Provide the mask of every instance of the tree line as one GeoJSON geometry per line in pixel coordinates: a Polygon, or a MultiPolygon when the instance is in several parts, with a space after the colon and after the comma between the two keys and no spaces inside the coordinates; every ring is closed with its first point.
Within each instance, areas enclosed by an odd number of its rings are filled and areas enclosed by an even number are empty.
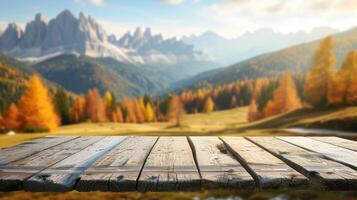
{"type": "Polygon", "coordinates": [[[258,79],[255,84],[254,93],[249,109],[248,116],[248,121],[253,121],[267,117],[295,110],[301,108],[318,108],[334,106],[352,106],[357,105],[357,51],[353,50],[347,55],[341,67],[336,70],[336,58],[333,51],[333,37],[326,37],[321,43],[314,56],[314,65],[310,68],[305,76],[298,76],[293,77],[290,72],[286,72],[279,78],[269,80],[265,79],[258,79]]]}

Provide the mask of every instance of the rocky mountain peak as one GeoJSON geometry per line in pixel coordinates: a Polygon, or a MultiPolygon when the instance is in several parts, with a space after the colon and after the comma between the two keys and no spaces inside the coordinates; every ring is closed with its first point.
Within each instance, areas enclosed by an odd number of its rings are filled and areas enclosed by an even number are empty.
{"type": "Polygon", "coordinates": [[[7,27],[3,33],[0,38],[0,50],[6,51],[10,50],[16,46],[18,45],[22,36],[23,32],[21,28],[21,27],[14,23],[10,23],[7,27]]]}
{"type": "Polygon", "coordinates": [[[41,13],[37,13],[34,20],[26,24],[25,32],[21,40],[20,45],[21,48],[30,48],[39,47],[45,39],[47,26],[47,22],[43,19],[41,13]]]}

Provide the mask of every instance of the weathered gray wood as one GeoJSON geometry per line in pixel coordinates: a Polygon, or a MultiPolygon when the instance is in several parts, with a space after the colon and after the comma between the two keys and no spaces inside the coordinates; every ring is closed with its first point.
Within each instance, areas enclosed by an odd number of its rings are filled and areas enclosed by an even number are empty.
{"type": "Polygon", "coordinates": [[[255,185],[253,178],[250,175],[226,148],[223,142],[217,137],[189,137],[193,149],[196,156],[198,166],[202,179],[204,187],[209,188],[223,187],[240,188],[253,188],[255,185]]]}
{"type": "Polygon", "coordinates": [[[301,186],[305,186],[309,184],[309,180],[304,176],[295,170],[290,167],[282,161],[268,152],[264,150],[260,147],[242,137],[220,137],[224,142],[232,154],[241,162],[254,178],[260,188],[266,188],[291,187],[301,186]]]}
{"type": "Polygon", "coordinates": [[[24,182],[24,186],[25,190],[32,191],[56,191],[67,191],[72,190],[74,186],[76,181],[81,173],[85,170],[101,156],[109,151],[122,141],[126,137],[113,136],[109,137],[105,137],[97,142],[76,153],[36,174],[24,182]]]}
{"type": "Polygon", "coordinates": [[[270,152],[285,162],[290,166],[306,176],[314,183],[330,189],[357,190],[357,172],[354,170],[344,165],[324,158],[319,154],[303,149],[292,144],[286,142],[277,138],[269,137],[249,137],[248,139],[253,142],[257,144],[266,150],[270,152]]]}
{"type": "Polygon", "coordinates": [[[200,176],[194,161],[193,155],[186,137],[160,137],[147,159],[138,181],[138,191],[164,191],[187,190],[193,190],[200,187],[200,176]]]}
{"type": "Polygon", "coordinates": [[[357,170],[357,152],[343,148],[330,144],[305,137],[277,137],[280,139],[290,143],[321,154],[326,157],[333,160],[343,163],[357,170]]]}
{"type": "Polygon", "coordinates": [[[96,190],[105,191],[131,191],[136,190],[136,185],[138,177],[145,161],[158,138],[159,137],[129,137],[105,155],[99,159],[80,176],[80,180],[76,185],[76,190],[81,191],[98,191],[96,190]]]}
{"type": "Polygon", "coordinates": [[[58,137],[48,136],[20,144],[13,147],[6,148],[2,149],[0,149],[0,165],[4,165],[9,163],[26,157],[44,150],[53,146],[58,145],[62,143],[67,142],[76,138],[78,138],[73,136],[65,137],[58,137]]]}
{"type": "Polygon", "coordinates": [[[22,189],[22,182],[31,176],[52,165],[81,150],[102,138],[103,137],[79,137],[69,141],[49,148],[40,152],[14,162],[8,163],[10,164],[0,166],[0,191],[6,191],[22,189]]]}
{"type": "Polygon", "coordinates": [[[342,138],[336,137],[309,137],[309,138],[323,142],[331,144],[337,146],[349,149],[355,151],[357,151],[357,142],[355,141],[350,140],[342,138]]]}

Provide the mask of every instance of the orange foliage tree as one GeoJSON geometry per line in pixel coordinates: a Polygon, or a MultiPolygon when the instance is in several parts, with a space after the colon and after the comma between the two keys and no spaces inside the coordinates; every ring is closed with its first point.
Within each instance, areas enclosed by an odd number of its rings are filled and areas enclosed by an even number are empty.
{"type": "Polygon", "coordinates": [[[356,105],[357,103],[357,77],[356,79],[357,71],[357,51],[355,50],[349,53],[346,58],[342,66],[337,73],[334,79],[332,90],[329,96],[329,104],[350,105],[356,105]]]}
{"type": "Polygon", "coordinates": [[[104,122],[107,120],[105,110],[104,104],[99,93],[97,89],[91,89],[90,91],[89,89],[86,99],[86,114],[88,119],[93,122],[104,122]]]}
{"type": "Polygon", "coordinates": [[[82,95],[81,95],[75,99],[71,109],[70,112],[70,119],[72,123],[78,123],[84,120],[85,116],[85,97],[82,95]]]}
{"type": "Polygon", "coordinates": [[[274,93],[274,95],[273,100],[270,100],[264,109],[264,114],[266,117],[275,115],[291,111],[297,109],[301,108],[302,106],[301,102],[297,94],[296,87],[291,75],[289,72],[285,72],[282,76],[279,83],[279,86],[274,93]]]}
{"type": "Polygon", "coordinates": [[[169,109],[168,116],[169,120],[175,122],[175,126],[180,126],[181,124],[181,120],[185,112],[180,97],[179,97],[176,95],[172,95],[170,101],[169,105],[169,109]]]}
{"type": "Polygon", "coordinates": [[[18,109],[15,103],[11,103],[6,113],[3,118],[4,124],[3,124],[5,131],[13,131],[18,130],[20,123],[19,124],[18,113],[18,109]]]}
{"type": "Polygon", "coordinates": [[[203,110],[204,113],[209,113],[213,111],[215,107],[215,105],[211,97],[210,97],[206,98],[206,99],[203,110]]]}
{"type": "Polygon", "coordinates": [[[325,106],[328,102],[328,96],[333,94],[329,94],[330,89],[332,86],[334,71],[336,60],[335,56],[333,52],[333,41],[332,37],[326,37],[321,43],[319,48],[315,54],[314,58],[315,64],[308,72],[306,76],[306,80],[304,88],[304,94],[305,98],[311,105],[316,106],[325,106]]]}
{"type": "Polygon", "coordinates": [[[54,111],[54,107],[52,103],[52,99],[49,97],[47,89],[43,84],[39,76],[35,75],[31,77],[31,78],[27,89],[21,98],[19,104],[19,122],[22,129],[26,131],[36,131],[40,130],[41,131],[52,130],[56,128],[59,124],[59,118],[54,111]]]}

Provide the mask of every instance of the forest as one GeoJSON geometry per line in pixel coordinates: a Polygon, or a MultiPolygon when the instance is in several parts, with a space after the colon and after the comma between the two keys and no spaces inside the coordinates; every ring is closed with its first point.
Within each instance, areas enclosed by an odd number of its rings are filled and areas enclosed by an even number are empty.
{"type": "MultiPolygon", "coordinates": [[[[237,107],[249,106],[248,121],[253,121],[303,108],[319,109],[317,108],[357,105],[357,80],[354,76],[357,72],[357,51],[352,51],[347,55],[341,67],[336,68],[336,60],[333,50],[333,37],[327,37],[321,43],[314,56],[314,65],[310,67],[306,75],[302,74],[293,74],[288,71],[282,72],[280,76],[258,78],[253,80],[239,80],[235,82],[215,87],[202,88],[195,91],[187,90],[156,98],[146,95],[142,97],[132,98],[120,97],[119,102],[111,91],[106,91],[102,97],[96,88],[90,89],[86,94],[72,95],[60,88],[55,90],[47,88],[40,76],[34,74],[27,83],[23,92],[10,88],[7,92],[17,92],[17,99],[12,99],[4,105],[0,117],[0,130],[4,132],[13,131],[36,132],[50,131],[61,125],[73,124],[84,122],[93,122],[140,123],[149,122],[172,121],[176,126],[180,126],[181,117],[186,113],[209,113],[213,111],[231,109],[237,107]]],[[[14,74],[9,72],[9,76],[14,74]]]]}

